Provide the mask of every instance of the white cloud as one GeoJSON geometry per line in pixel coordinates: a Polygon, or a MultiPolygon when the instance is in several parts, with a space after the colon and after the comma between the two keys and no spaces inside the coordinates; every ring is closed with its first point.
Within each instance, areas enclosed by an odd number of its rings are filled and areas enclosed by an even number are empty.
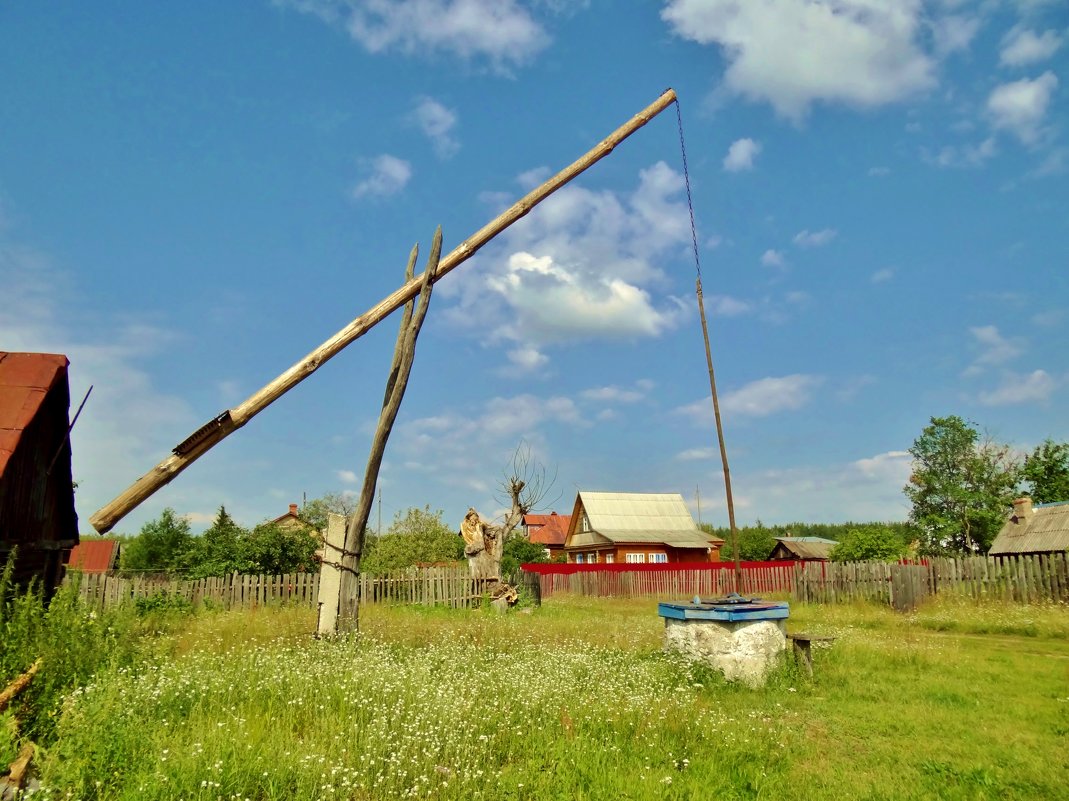
{"type": "Polygon", "coordinates": [[[771,377],[752,382],[734,391],[727,393],[721,400],[721,408],[726,415],[764,417],[781,411],[796,410],[806,405],[811,398],[812,391],[823,381],[819,376],[798,374],[781,377],[771,377]]]}
{"type": "Polygon", "coordinates": [[[823,246],[831,242],[837,235],[837,230],[833,229],[824,229],[819,231],[811,232],[807,229],[795,235],[793,242],[798,246],[804,248],[818,247],[823,246]]]}
{"type": "Polygon", "coordinates": [[[922,155],[927,162],[943,168],[972,168],[981,167],[986,162],[997,154],[996,138],[992,136],[975,145],[945,146],[934,156],[923,150],[922,155]]]}
{"type": "Polygon", "coordinates": [[[730,172],[736,172],[749,170],[753,168],[754,160],[762,148],[760,143],[748,138],[743,138],[735,141],[730,145],[727,153],[723,160],[723,170],[730,172]]]}
{"type": "MultiPolygon", "coordinates": [[[[488,287],[500,295],[519,318],[502,330],[510,333],[519,329],[534,333],[543,341],[561,341],[596,337],[623,338],[656,336],[675,324],[675,309],[661,310],[654,307],[648,292],[621,279],[594,279],[555,263],[550,256],[536,257],[524,251],[509,256],[505,275],[488,279],[488,287]]],[[[516,340],[523,338],[517,333],[516,340]]]]}
{"type": "Polygon", "coordinates": [[[999,63],[1004,66],[1017,67],[1025,66],[1049,59],[1063,45],[1062,37],[1054,30],[1047,30],[1039,34],[1018,24],[1003,37],[999,63]]]}
{"type": "Polygon", "coordinates": [[[843,464],[810,464],[784,469],[771,469],[752,474],[736,474],[734,484],[751,499],[751,514],[768,522],[787,522],[800,519],[818,519],[833,522],[868,520],[905,520],[909,508],[902,492],[911,470],[911,459],[905,451],[889,451],[843,464]]]}
{"type": "Polygon", "coordinates": [[[992,391],[979,393],[979,399],[982,404],[990,406],[999,406],[1029,403],[1043,403],[1049,400],[1056,386],[1056,380],[1041,368],[1025,376],[1007,372],[999,387],[992,391]]]}
{"type": "Polygon", "coordinates": [[[704,297],[708,312],[712,315],[722,317],[731,317],[740,316],[751,312],[753,307],[750,303],[730,296],[722,295],[710,295],[704,297]]]}
{"type": "Polygon", "coordinates": [[[924,8],[921,0],[898,0],[884,3],[871,0],[746,0],[670,0],[660,15],[676,35],[703,44],[718,46],[727,65],[722,84],[723,91],[752,100],[769,102],[781,116],[800,122],[814,102],[844,103],[861,107],[874,107],[907,99],[931,88],[936,84],[934,60],[922,51],[918,41],[923,29],[924,8]]]}
{"type": "Polygon", "coordinates": [[[554,194],[478,256],[481,268],[463,273],[441,289],[444,296],[458,302],[444,313],[450,322],[477,332],[490,343],[506,341],[544,353],[545,346],[594,339],[627,339],[655,337],[675,326],[689,310],[682,302],[671,297],[658,301],[652,290],[664,282],[664,274],[657,264],[666,254],[674,254],[690,241],[689,215],[682,200],[683,178],[661,162],[641,172],[636,190],[626,197],[610,191],[598,192],[572,185],[554,194]]]}
{"type": "Polygon", "coordinates": [[[874,272],[871,276],[870,279],[872,283],[883,283],[892,279],[894,275],[894,270],[889,268],[884,268],[874,272]]]}
{"type": "Polygon", "coordinates": [[[987,110],[995,128],[1013,133],[1025,144],[1034,144],[1041,134],[1041,126],[1053,93],[1057,89],[1059,81],[1052,71],[1047,71],[1034,80],[1025,79],[1000,85],[993,90],[987,101],[987,110]]]}
{"type": "Polygon", "coordinates": [[[942,56],[967,49],[981,26],[979,18],[962,15],[947,15],[934,21],[931,25],[936,52],[942,56]]]}
{"type": "MultiPolygon", "coordinates": [[[[810,401],[814,390],[823,382],[822,376],[795,374],[781,377],[768,377],[749,383],[738,389],[721,395],[720,406],[723,415],[733,417],[764,417],[781,412],[800,409],[810,401]]],[[[713,418],[711,399],[707,397],[676,409],[677,413],[685,415],[702,424],[713,418]]]]}
{"type": "Polygon", "coordinates": [[[1033,178],[1041,178],[1053,175],[1057,175],[1065,172],[1069,161],[1069,149],[1065,148],[1056,148],[1045,155],[1042,162],[1033,170],[1028,173],[1028,177],[1033,178]]]}
{"type": "Polygon", "coordinates": [[[371,53],[398,51],[408,55],[448,54],[469,61],[485,58],[493,68],[503,72],[528,62],[549,44],[550,39],[541,24],[517,0],[287,0],[297,10],[316,15],[328,23],[344,28],[351,37],[371,53]]]}
{"type": "Polygon", "coordinates": [[[772,267],[783,267],[786,263],[782,252],[772,249],[768,249],[762,254],[761,261],[761,265],[772,267]]]}
{"type": "Polygon", "coordinates": [[[585,400],[601,403],[634,403],[644,399],[646,395],[646,389],[640,386],[635,389],[624,389],[613,385],[584,390],[579,395],[585,400]]]}
{"type": "Polygon", "coordinates": [[[549,359],[537,349],[532,347],[518,347],[509,351],[507,355],[510,362],[517,367],[525,371],[531,371],[542,367],[547,363],[549,359]]]}
{"type": "Polygon", "coordinates": [[[453,134],[457,121],[456,113],[432,98],[424,97],[419,100],[415,109],[412,114],[412,120],[431,141],[436,153],[440,158],[447,159],[456,154],[460,146],[453,134]]]}
{"type": "Polygon", "coordinates": [[[718,455],[718,449],[711,447],[697,448],[688,449],[676,454],[676,459],[682,461],[698,461],[711,460],[718,455]]]}
{"type": "Polygon", "coordinates": [[[346,484],[358,484],[359,479],[356,473],[351,470],[342,469],[336,472],[337,478],[342,482],[346,484]]]}
{"type": "Polygon", "coordinates": [[[884,177],[892,172],[889,168],[882,166],[875,166],[868,169],[867,174],[870,177],[884,177]]]}
{"type": "Polygon", "coordinates": [[[859,459],[852,463],[851,467],[860,475],[868,479],[886,480],[898,487],[904,486],[911,471],[912,465],[912,458],[909,452],[897,450],[878,454],[872,457],[859,459]]]}
{"type": "Polygon", "coordinates": [[[1024,350],[1020,342],[1005,339],[1000,333],[997,326],[990,326],[971,327],[969,331],[981,351],[970,367],[965,371],[965,375],[975,375],[981,373],[987,367],[1004,364],[1019,356],[1024,350]]]}
{"type": "Polygon", "coordinates": [[[1050,328],[1057,327],[1066,318],[1066,312],[1060,309],[1056,309],[1036,313],[1031,318],[1033,323],[1039,327],[1050,328]]]}
{"type": "Polygon", "coordinates": [[[412,175],[411,165],[407,161],[388,154],[384,154],[375,158],[370,164],[370,175],[355,186],[352,191],[352,196],[356,198],[369,197],[383,197],[397,194],[406,186],[412,175]]]}

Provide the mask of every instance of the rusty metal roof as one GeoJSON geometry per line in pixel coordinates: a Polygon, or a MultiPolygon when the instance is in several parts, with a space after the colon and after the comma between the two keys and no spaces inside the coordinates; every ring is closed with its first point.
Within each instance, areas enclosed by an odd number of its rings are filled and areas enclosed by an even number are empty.
{"type": "Polygon", "coordinates": [[[529,514],[524,516],[524,524],[531,528],[529,535],[529,542],[550,546],[561,546],[565,543],[571,518],[571,515],[560,515],[555,512],[547,515],[539,514],[529,514]]]}
{"type": "Polygon", "coordinates": [[[800,559],[829,559],[831,550],[839,543],[833,540],[817,537],[778,537],[774,539],[795,556],[800,559]]]}
{"type": "Polygon", "coordinates": [[[723,542],[701,531],[696,525],[680,494],[618,493],[580,491],[577,496],[572,516],[567,545],[572,547],[612,543],[659,543],[678,548],[709,548],[723,542]],[[589,523],[589,530],[581,531],[584,515],[589,523]]]}
{"type": "Polygon", "coordinates": [[[989,555],[1059,552],[1069,550],[1069,501],[1049,504],[1035,505],[1031,514],[1023,517],[1011,515],[995,539],[989,551],[989,555]]]}
{"type": "Polygon", "coordinates": [[[69,362],[65,356],[57,354],[25,353],[15,353],[0,351],[0,476],[2,476],[9,460],[16,448],[23,431],[32,421],[48,392],[60,377],[64,375],[69,362]]]}
{"type": "Polygon", "coordinates": [[[103,573],[115,567],[120,542],[111,540],[83,540],[72,549],[67,565],[68,569],[81,571],[85,573],[103,573]]]}

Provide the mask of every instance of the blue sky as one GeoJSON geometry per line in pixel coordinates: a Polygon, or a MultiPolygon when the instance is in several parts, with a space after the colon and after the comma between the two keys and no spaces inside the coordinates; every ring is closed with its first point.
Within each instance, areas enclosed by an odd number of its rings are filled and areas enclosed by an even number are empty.
{"type": "MultiPolygon", "coordinates": [[[[81,524],[201,424],[246,398],[398,286],[411,245],[427,248],[438,223],[448,251],[542,179],[570,163],[671,86],[681,99],[713,350],[740,523],[904,519],[909,446],[931,416],[959,414],[1017,449],[1069,438],[1066,274],[1069,251],[1069,11],[1063,1],[681,0],[641,3],[488,0],[252,0],[244,3],[4,3],[0,16],[0,349],[67,353],[71,361],[72,405],[96,387],[72,436],[81,524]]],[[[384,523],[407,507],[429,505],[457,525],[470,504],[489,517],[499,510],[494,489],[521,439],[556,476],[555,509],[569,512],[576,490],[681,492],[705,521],[727,525],[695,293],[694,268],[675,113],[671,108],[437,285],[380,480],[384,523]]],[[[392,352],[396,321],[391,317],[212,451],[117,526],[130,533],[169,505],[203,527],[222,503],[246,525],[279,515],[303,496],[358,490],[392,352]]]]}

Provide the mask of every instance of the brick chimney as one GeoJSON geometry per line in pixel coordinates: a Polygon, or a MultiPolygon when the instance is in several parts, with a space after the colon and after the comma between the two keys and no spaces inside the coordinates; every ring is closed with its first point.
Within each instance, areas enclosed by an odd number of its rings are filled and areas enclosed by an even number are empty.
{"type": "Polygon", "coordinates": [[[289,506],[289,514],[297,517],[298,511],[298,504],[292,502],[289,506]]]}
{"type": "Polygon", "coordinates": [[[1024,497],[1015,500],[1013,503],[1015,522],[1026,522],[1034,513],[1032,499],[1028,497],[1024,497]]]}

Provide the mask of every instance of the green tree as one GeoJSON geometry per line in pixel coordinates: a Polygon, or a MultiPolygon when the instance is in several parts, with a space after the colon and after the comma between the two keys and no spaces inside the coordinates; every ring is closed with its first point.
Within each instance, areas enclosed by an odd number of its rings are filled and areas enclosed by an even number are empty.
{"type": "Polygon", "coordinates": [[[1009,447],[982,439],[973,425],[956,416],[932,418],[909,450],[913,458],[913,473],[903,491],[912,503],[910,520],[918,529],[922,551],[929,554],[986,552],[1004,520],[1008,507],[1017,493],[1019,468],[1012,458],[1009,447]]]}
{"type": "Polygon", "coordinates": [[[1025,458],[1022,474],[1023,479],[1028,486],[1030,495],[1036,503],[1047,503],[1063,501],[1069,501],[1069,443],[1055,443],[1052,439],[1048,438],[1025,458]]]}
{"type": "Polygon", "coordinates": [[[326,530],[328,514],[333,513],[340,514],[347,518],[355,511],[357,497],[341,493],[328,493],[320,497],[306,502],[301,509],[298,516],[316,530],[322,532],[326,530]]]}
{"type": "Polygon", "coordinates": [[[249,532],[235,522],[226,510],[224,506],[220,506],[217,516],[213,523],[200,537],[195,539],[195,546],[191,552],[189,562],[189,574],[195,578],[211,576],[223,576],[243,569],[245,562],[242,553],[244,541],[248,536],[249,532]]]}
{"type": "MultiPolygon", "coordinates": [[[[766,528],[759,519],[755,526],[742,527],[737,529],[740,557],[740,561],[763,561],[767,559],[775,546],[776,530],[766,528]]],[[[703,523],[701,529],[710,534],[724,540],[720,553],[722,560],[734,560],[734,554],[731,535],[729,528],[715,528],[709,524],[703,523]]]]}
{"type": "Polygon", "coordinates": [[[891,561],[906,557],[909,552],[909,543],[905,541],[892,529],[876,525],[853,527],[843,534],[831,551],[830,557],[832,561],[847,562],[872,560],[891,561]]]}
{"type": "Polygon", "coordinates": [[[463,541],[457,532],[442,522],[442,511],[431,512],[427,505],[423,510],[412,506],[402,515],[399,511],[385,535],[378,537],[367,537],[361,563],[361,570],[371,575],[411,566],[425,562],[456,561],[463,557],[463,541]]]}
{"type": "Polygon", "coordinates": [[[139,535],[131,540],[121,552],[121,566],[125,570],[142,572],[146,571],[173,572],[183,570],[187,567],[190,554],[194,544],[188,519],[177,515],[173,508],[165,508],[158,519],[147,523],[141,529],[139,535]]]}
{"type": "Polygon", "coordinates": [[[501,572],[502,578],[506,578],[518,571],[521,564],[530,563],[544,563],[549,561],[544,545],[530,542],[522,532],[514,531],[505,542],[501,564],[501,572]]]}
{"type": "Polygon", "coordinates": [[[279,575],[317,570],[315,554],[319,544],[308,529],[284,527],[271,522],[256,525],[243,539],[241,545],[241,572],[271,575],[279,575]]]}

